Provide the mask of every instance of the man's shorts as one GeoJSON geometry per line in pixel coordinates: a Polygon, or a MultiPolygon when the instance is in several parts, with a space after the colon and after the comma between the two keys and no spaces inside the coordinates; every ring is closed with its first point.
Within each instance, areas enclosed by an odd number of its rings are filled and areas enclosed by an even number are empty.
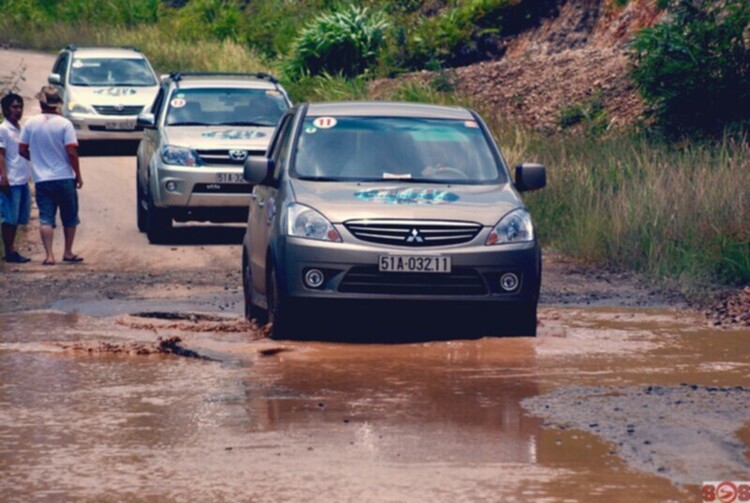
{"type": "Polygon", "coordinates": [[[39,216],[40,224],[55,227],[56,215],[58,207],[63,227],[76,227],[80,222],[78,215],[78,196],[74,178],[41,182],[35,183],[36,195],[36,202],[39,209],[39,216]]]}
{"type": "Polygon", "coordinates": [[[0,214],[3,223],[14,225],[26,225],[29,223],[31,204],[31,193],[28,183],[21,185],[16,185],[0,187],[0,214]]]}

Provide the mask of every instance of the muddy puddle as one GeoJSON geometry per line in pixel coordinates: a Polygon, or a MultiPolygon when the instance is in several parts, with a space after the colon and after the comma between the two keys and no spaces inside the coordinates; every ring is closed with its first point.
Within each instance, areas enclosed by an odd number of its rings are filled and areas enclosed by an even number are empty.
{"type": "Polygon", "coordinates": [[[713,330],[677,311],[545,308],[538,338],[492,338],[400,344],[298,343],[272,341],[236,316],[188,311],[142,311],[99,317],[51,311],[0,316],[0,497],[1,501],[302,501],[700,501],[698,487],[703,480],[750,480],[747,455],[750,355],[746,350],[750,331],[713,330]],[[170,338],[202,358],[189,358],[168,351],[139,353],[122,349],[155,346],[170,338]]]}

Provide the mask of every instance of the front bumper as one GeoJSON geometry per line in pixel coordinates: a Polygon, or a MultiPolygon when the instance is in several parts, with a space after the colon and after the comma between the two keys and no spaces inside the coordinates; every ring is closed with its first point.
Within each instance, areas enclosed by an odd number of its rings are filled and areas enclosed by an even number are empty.
{"type": "Polygon", "coordinates": [[[71,114],[66,117],[73,123],[78,139],[83,141],[94,140],[139,140],[143,138],[143,128],[136,125],[136,116],[108,116],[89,114],[71,114]]]}
{"type": "Polygon", "coordinates": [[[485,247],[484,242],[489,229],[485,229],[468,245],[430,249],[407,249],[400,247],[384,247],[367,244],[333,243],[286,236],[279,240],[275,256],[283,258],[278,271],[285,295],[297,299],[316,299],[445,301],[476,303],[498,302],[502,303],[537,302],[541,279],[541,253],[537,242],[485,247]],[[452,273],[382,273],[378,271],[379,256],[390,254],[420,256],[438,255],[451,258],[452,273]],[[325,279],[321,288],[311,288],[304,284],[304,275],[313,268],[323,272],[325,279]],[[514,273],[519,279],[519,286],[511,291],[504,291],[499,280],[506,273],[514,273]]]}
{"type": "Polygon", "coordinates": [[[163,208],[176,209],[201,208],[238,208],[247,209],[249,205],[252,186],[242,180],[242,166],[230,165],[225,166],[213,165],[209,167],[203,166],[179,166],[160,163],[156,169],[151,188],[155,206],[163,208]]]}

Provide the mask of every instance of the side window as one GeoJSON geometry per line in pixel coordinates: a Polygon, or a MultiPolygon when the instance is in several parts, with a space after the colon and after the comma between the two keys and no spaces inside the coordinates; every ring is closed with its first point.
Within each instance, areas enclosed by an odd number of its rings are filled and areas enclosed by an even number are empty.
{"type": "Polygon", "coordinates": [[[279,127],[280,131],[275,143],[271,157],[274,159],[275,165],[274,178],[277,179],[280,177],[284,164],[286,163],[289,152],[292,135],[293,115],[287,115],[279,127]]]}
{"type": "Polygon", "coordinates": [[[66,83],[66,75],[67,65],[69,57],[68,53],[62,53],[58,58],[53,68],[53,73],[59,74],[63,85],[66,83]]]}

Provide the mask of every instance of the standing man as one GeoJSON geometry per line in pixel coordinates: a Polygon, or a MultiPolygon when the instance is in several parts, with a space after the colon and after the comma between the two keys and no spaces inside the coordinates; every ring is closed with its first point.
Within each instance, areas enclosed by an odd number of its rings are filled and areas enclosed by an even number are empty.
{"type": "Polygon", "coordinates": [[[19,254],[15,249],[16,232],[19,225],[27,225],[29,221],[31,204],[31,194],[29,186],[30,170],[27,160],[19,155],[19,144],[21,132],[20,121],[23,114],[23,98],[15,93],[8,93],[0,102],[2,113],[5,119],[0,126],[0,215],[2,219],[2,238],[5,250],[4,260],[9,263],[28,263],[30,259],[19,254]]]}
{"type": "Polygon", "coordinates": [[[40,103],[42,114],[29,120],[23,128],[19,148],[20,155],[31,160],[33,177],[35,184],[37,205],[39,209],[40,234],[46,253],[44,265],[55,265],[55,257],[53,251],[53,238],[57,211],[59,207],[64,234],[65,245],[63,257],[64,262],[81,262],[83,258],[73,253],[73,245],[77,227],[80,222],[78,216],[78,191],[83,185],[79,164],[77,137],[72,123],[58,112],[64,101],[53,86],[43,86],[36,96],[40,103]]]}

